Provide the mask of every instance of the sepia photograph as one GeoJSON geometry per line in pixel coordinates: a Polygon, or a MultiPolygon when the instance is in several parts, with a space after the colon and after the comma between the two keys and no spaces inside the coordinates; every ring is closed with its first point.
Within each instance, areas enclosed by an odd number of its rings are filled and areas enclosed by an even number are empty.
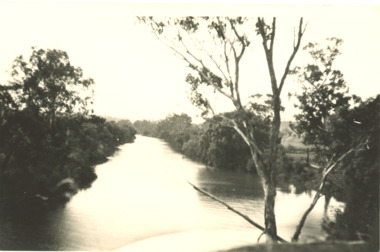
{"type": "Polygon", "coordinates": [[[379,252],[380,88],[380,4],[352,1],[343,4],[336,1],[313,2],[205,1],[149,1],[0,1],[0,229],[0,251],[222,252],[379,252]]]}

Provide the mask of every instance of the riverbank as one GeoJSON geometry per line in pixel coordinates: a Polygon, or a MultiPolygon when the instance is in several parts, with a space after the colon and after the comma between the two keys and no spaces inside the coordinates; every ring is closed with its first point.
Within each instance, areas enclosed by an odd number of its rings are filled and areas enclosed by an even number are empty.
{"type": "Polygon", "coordinates": [[[377,251],[372,249],[369,244],[360,241],[354,242],[333,242],[329,241],[325,242],[297,243],[289,243],[285,244],[281,243],[277,244],[267,244],[262,240],[260,244],[248,243],[244,246],[236,240],[234,244],[228,239],[232,236],[236,236],[240,235],[247,240],[249,239],[247,233],[232,233],[227,230],[205,230],[203,231],[193,231],[159,236],[146,239],[116,250],[116,252],[143,252],[148,251],[177,252],[175,251],[188,252],[200,251],[205,252],[358,252],[377,251]]]}
{"type": "Polygon", "coordinates": [[[261,244],[243,247],[221,251],[219,252],[355,252],[374,251],[376,250],[371,250],[370,246],[366,243],[362,242],[323,242],[321,243],[300,243],[278,244],[272,244],[268,245],[266,244],[261,244]]]}

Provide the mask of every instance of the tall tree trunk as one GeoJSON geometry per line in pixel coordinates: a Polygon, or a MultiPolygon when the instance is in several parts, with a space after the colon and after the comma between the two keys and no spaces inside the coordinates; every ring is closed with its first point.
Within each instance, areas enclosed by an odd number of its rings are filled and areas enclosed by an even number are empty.
{"type": "Polygon", "coordinates": [[[276,187],[274,182],[270,180],[269,179],[264,186],[264,195],[265,209],[264,211],[265,225],[267,236],[267,242],[277,242],[277,234],[276,221],[274,208],[275,208],[276,187]]]}
{"type": "Polygon", "coordinates": [[[279,135],[281,120],[280,114],[281,108],[281,102],[280,95],[285,82],[285,80],[290,70],[290,66],[300,46],[301,39],[304,32],[303,23],[303,18],[300,19],[299,28],[297,37],[295,36],[293,43],[293,51],[288,60],[285,70],[279,83],[277,81],[273,59],[274,42],[276,31],[276,19],[275,17],[269,30],[263,18],[258,18],[257,26],[259,34],[260,34],[263,40],[262,44],[265,52],[268,69],[271,83],[272,95],[273,120],[270,131],[269,148],[269,158],[266,165],[266,183],[263,184],[265,196],[265,217],[267,232],[269,236],[276,241],[277,233],[274,211],[274,207],[276,192],[276,180],[275,176],[276,172],[278,147],[279,143],[279,135]]]}
{"type": "Polygon", "coordinates": [[[268,237],[267,242],[277,242],[277,232],[275,214],[276,181],[277,159],[279,137],[278,139],[281,121],[280,116],[280,112],[281,102],[279,97],[276,94],[273,98],[273,109],[274,115],[270,132],[270,138],[269,147],[270,151],[266,169],[266,179],[265,184],[263,184],[264,191],[265,209],[264,215],[265,219],[265,224],[267,231],[268,237]]]}
{"type": "Polygon", "coordinates": [[[268,170],[269,166],[264,163],[262,157],[254,149],[252,145],[250,145],[251,152],[253,161],[254,161],[258,174],[260,177],[262,185],[264,192],[264,210],[265,234],[267,234],[267,243],[273,243],[271,242],[277,243],[278,239],[277,238],[277,231],[275,215],[275,205],[276,189],[276,185],[274,177],[275,172],[268,170]]]}

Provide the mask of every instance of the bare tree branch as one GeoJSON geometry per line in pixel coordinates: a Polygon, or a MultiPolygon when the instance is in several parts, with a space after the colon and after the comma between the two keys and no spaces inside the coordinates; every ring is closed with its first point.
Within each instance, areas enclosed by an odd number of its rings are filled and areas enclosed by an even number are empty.
{"type": "MultiPolygon", "coordinates": [[[[152,30],[154,35],[156,36],[159,41],[172,50],[184,60],[191,66],[192,66],[194,69],[198,67],[189,59],[182,53],[178,50],[178,49],[162,40],[155,30],[152,23],[151,24],[152,30]]],[[[220,87],[216,86],[210,78],[210,77],[198,70],[198,73],[202,75],[207,81],[208,79],[208,83],[212,86],[220,93],[231,100],[234,103],[236,99],[232,96],[223,91],[220,87]]],[[[179,39],[184,47],[187,54],[193,58],[196,61],[202,65],[202,67],[206,68],[207,69],[202,60],[203,59],[198,58],[188,50],[187,46],[183,42],[182,38],[179,38],[179,39]]],[[[154,23],[157,25],[156,21],[154,23]]]]}
{"type": "MultiPolygon", "coordinates": [[[[230,74],[229,77],[229,79],[226,74],[222,69],[220,65],[221,64],[218,64],[214,58],[211,53],[209,53],[203,45],[204,44],[201,44],[204,51],[214,64],[222,75],[223,75],[224,78],[226,83],[230,83],[232,82],[230,74]]],[[[234,97],[234,93],[232,92],[231,91],[231,96],[234,97]]],[[[227,68],[227,73],[229,74],[229,72],[227,68]]],[[[226,66],[228,63],[229,62],[226,62],[226,66]]],[[[226,67],[229,68],[229,66],[226,67]]]]}
{"type": "MultiPolygon", "coordinates": [[[[227,54],[227,42],[225,41],[223,45],[224,51],[223,49],[224,55],[224,59],[221,59],[225,61],[227,71],[229,78],[229,82],[228,84],[230,88],[230,91],[233,97],[235,97],[234,93],[234,89],[232,81],[232,78],[230,70],[229,62],[229,58],[227,54]]],[[[221,57],[223,57],[222,55],[221,57]]]]}
{"type": "MultiPolygon", "coordinates": [[[[234,102],[235,100],[236,99],[232,96],[223,91],[220,87],[216,86],[209,76],[205,74],[200,70],[198,68],[195,64],[175,48],[163,42],[164,44],[170,48],[184,60],[194,69],[197,69],[197,70],[197,72],[203,76],[208,82],[212,87],[213,87],[220,93],[234,102]]],[[[206,69],[207,69],[202,60],[197,61],[206,69]]],[[[195,55],[189,54],[191,56],[195,59],[197,58],[193,56],[195,55]]]]}
{"type": "Polygon", "coordinates": [[[270,46],[270,50],[273,56],[273,52],[274,48],[273,49],[275,35],[276,29],[276,17],[274,17],[272,23],[272,30],[271,39],[270,46]]]}
{"type": "Polygon", "coordinates": [[[236,104],[234,104],[239,110],[243,107],[241,103],[239,87],[240,67],[240,61],[244,53],[247,46],[247,45],[243,36],[239,35],[239,34],[236,28],[231,19],[229,19],[229,22],[234,33],[240,42],[241,46],[241,49],[238,55],[236,49],[236,48],[232,46],[235,62],[235,83],[234,83],[236,98],[236,104]]]}
{"type": "Polygon", "coordinates": [[[246,47],[247,46],[243,36],[239,35],[238,30],[237,32],[236,28],[231,19],[229,19],[229,22],[233,31],[234,31],[235,36],[237,37],[240,42],[242,46],[241,50],[238,56],[237,57],[239,62],[242,57],[245,51],[246,47]]]}
{"type": "MultiPolygon", "coordinates": [[[[243,214],[237,210],[233,208],[229,205],[223,201],[219,199],[205,191],[199,188],[193,184],[191,182],[187,181],[194,189],[212,199],[220,203],[226,207],[227,207],[227,209],[237,214],[247,221],[248,222],[260,230],[265,232],[265,228],[255,222],[246,215],[243,214]]],[[[278,236],[277,237],[278,241],[285,243],[287,243],[287,241],[282,238],[278,236]]]]}
{"type": "MultiPolygon", "coordinates": [[[[203,76],[208,82],[211,86],[212,86],[220,93],[231,100],[233,102],[237,101],[236,100],[233,95],[233,94],[230,95],[228,94],[219,87],[216,85],[214,83],[209,76],[205,74],[200,70],[198,68],[197,72],[203,76]]],[[[197,57],[192,53],[191,53],[186,45],[183,41],[184,40],[180,39],[181,43],[182,44],[184,48],[186,53],[189,55],[203,67],[203,68],[208,69],[205,65],[202,59],[197,57]]],[[[196,66],[175,48],[169,45],[169,49],[170,48],[176,52],[186,61],[194,68],[196,68],[196,66]]],[[[216,63],[211,55],[208,55],[212,61],[214,61],[217,66],[217,63],[216,63]]],[[[220,68],[220,70],[226,79],[227,78],[224,74],[222,70],[220,68]]]]}
{"type": "MultiPolygon", "coordinates": [[[[243,108],[240,97],[239,86],[240,67],[239,66],[240,61],[245,51],[246,45],[243,37],[239,35],[235,27],[230,19],[230,24],[241,44],[242,48],[238,56],[235,47],[231,44],[231,49],[233,50],[235,61],[235,83],[233,83],[231,79],[229,79],[211,54],[206,50],[202,44],[202,48],[209,58],[215,65],[219,71],[223,76],[225,80],[230,86],[230,94],[228,94],[219,87],[216,86],[209,77],[202,73],[202,71],[198,71],[205,79],[209,80],[209,83],[219,92],[231,100],[235,106],[239,109],[243,108]]],[[[194,60],[201,64],[205,69],[206,67],[202,59],[197,57],[192,53],[190,51],[180,35],[178,34],[179,39],[184,48],[186,53],[191,56],[194,60]]],[[[226,61],[226,65],[229,76],[231,78],[231,75],[229,69],[229,63],[230,62],[226,61]]],[[[188,59],[182,55],[181,56],[189,63],[190,63],[188,59]]],[[[172,46],[171,48],[175,50],[172,46]]]]}
{"type": "Polygon", "coordinates": [[[263,40],[263,42],[264,50],[266,51],[270,50],[268,48],[267,42],[267,39],[265,29],[265,23],[264,18],[260,18],[259,16],[258,21],[257,25],[258,23],[259,32],[263,40]]]}
{"type": "MultiPolygon", "coordinates": [[[[233,102],[237,101],[236,100],[233,96],[228,94],[219,87],[216,85],[215,85],[210,76],[206,75],[206,74],[199,70],[198,69],[198,73],[202,75],[208,82],[212,87],[213,87],[220,93],[231,100],[233,102]]],[[[202,64],[203,67],[207,69],[205,66],[205,65],[202,64]]]]}
{"type": "Polygon", "coordinates": [[[303,18],[300,19],[300,20],[297,38],[297,42],[295,46],[293,47],[293,51],[288,61],[283,75],[280,82],[279,87],[279,93],[281,93],[281,91],[284,85],[285,81],[286,78],[289,72],[290,66],[300,46],[302,37],[305,31],[306,27],[306,24],[304,28],[303,27],[303,18]]]}
{"type": "Polygon", "coordinates": [[[243,107],[241,103],[240,97],[239,86],[239,74],[240,69],[239,64],[240,59],[239,58],[237,55],[236,49],[233,46],[233,51],[235,62],[235,83],[230,83],[234,86],[236,97],[236,103],[233,104],[239,109],[243,107]]]}
{"type": "MultiPolygon", "coordinates": [[[[259,32],[263,40],[263,45],[266,57],[267,63],[268,68],[270,76],[272,90],[274,97],[279,97],[276,75],[275,74],[273,60],[273,53],[270,47],[269,49],[267,44],[268,40],[265,28],[265,22],[263,18],[258,18],[258,22],[259,32]]],[[[272,25],[272,34],[276,33],[275,32],[276,27],[274,22],[272,25]]]]}
{"type": "Polygon", "coordinates": [[[221,60],[224,60],[226,64],[227,72],[229,76],[230,81],[232,82],[232,78],[230,70],[229,61],[229,56],[228,56],[230,53],[232,49],[230,47],[230,51],[227,55],[227,41],[225,41],[225,43],[223,45],[224,49],[223,51],[224,55],[224,59],[221,60]]]}
{"type": "Polygon", "coordinates": [[[233,127],[243,139],[248,145],[248,146],[252,146],[256,152],[260,155],[264,155],[263,154],[261,150],[254,141],[253,135],[252,133],[251,139],[247,137],[245,133],[241,130],[235,120],[232,120],[234,127],[233,127]]]}
{"type": "MultiPolygon", "coordinates": [[[[202,64],[203,62],[200,56],[199,58],[197,57],[192,53],[190,51],[187,46],[184,42],[179,32],[178,33],[179,40],[184,48],[186,53],[190,55],[194,60],[202,64]]],[[[192,41],[195,47],[196,47],[194,42],[192,41]]]]}

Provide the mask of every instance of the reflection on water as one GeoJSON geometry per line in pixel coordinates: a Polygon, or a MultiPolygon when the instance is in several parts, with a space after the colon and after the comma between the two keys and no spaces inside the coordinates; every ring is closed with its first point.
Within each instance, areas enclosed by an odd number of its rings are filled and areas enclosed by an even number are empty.
{"type": "MultiPolygon", "coordinates": [[[[0,248],[10,250],[16,249],[29,250],[108,250],[122,248],[127,251],[152,251],[149,247],[156,251],[178,251],[178,243],[181,247],[181,251],[203,251],[219,249],[248,244],[256,241],[259,231],[218,203],[198,193],[187,184],[188,180],[218,197],[249,216],[258,223],[263,223],[263,194],[258,177],[251,174],[239,174],[232,172],[219,172],[205,169],[203,165],[191,161],[174,152],[162,141],[146,137],[138,136],[135,143],[123,145],[110,161],[96,168],[98,178],[90,189],[80,192],[64,207],[44,212],[30,211],[27,205],[20,208],[25,211],[13,212],[13,216],[6,211],[0,211],[0,248]],[[187,244],[185,250],[182,244],[187,244]]],[[[297,194],[278,191],[276,203],[276,211],[279,234],[286,239],[290,239],[300,217],[311,201],[311,194],[297,194]]],[[[321,228],[321,221],[323,217],[323,200],[320,201],[310,215],[300,239],[323,239],[321,228]]],[[[331,201],[329,205],[337,205],[336,201],[331,201]]]]}

